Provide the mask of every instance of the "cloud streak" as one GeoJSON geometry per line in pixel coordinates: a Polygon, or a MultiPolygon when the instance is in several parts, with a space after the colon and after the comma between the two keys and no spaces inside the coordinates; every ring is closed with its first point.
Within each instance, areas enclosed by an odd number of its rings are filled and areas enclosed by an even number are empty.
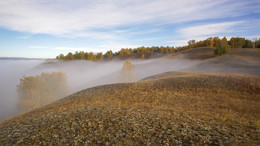
{"type": "MultiPolygon", "coordinates": [[[[8,29],[36,34],[46,34],[68,36],[83,37],[87,36],[88,37],[101,30],[112,30],[118,27],[126,27],[131,28],[137,25],[160,25],[164,24],[185,22],[215,18],[229,17],[233,17],[246,14],[249,7],[257,11],[257,7],[250,7],[249,3],[257,2],[255,1],[248,2],[238,1],[234,2],[226,0],[215,1],[211,0],[206,1],[202,0],[188,0],[184,1],[172,0],[173,1],[163,0],[159,1],[155,0],[145,1],[147,0],[127,0],[123,1],[119,0],[113,0],[109,1],[103,0],[98,0],[94,2],[89,0],[85,1],[85,0],[72,1],[68,0],[44,1],[37,1],[25,0],[23,1],[11,0],[0,2],[0,26],[8,29]],[[239,11],[236,10],[240,7],[239,11]]],[[[111,37],[104,34],[100,35],[104,37],[111,37]]]]}
{"type": "Polygon", "coordinates": [[[36,49],[45,49],[50,47],[42,46],[30,46],[27,48],[36,49]]]}
{"type": "Polygon", "coordinates": [[[234,31],[233,27],[244,22],[239,21],[235,21],[237,22],[226,22],[210,24],[206,24],[202,25],[194,26],[183,28],[178,31],[181,36],[188,38],[199,37],[203,37],[218,34],[225,33],[229,33],[234,31]]]}

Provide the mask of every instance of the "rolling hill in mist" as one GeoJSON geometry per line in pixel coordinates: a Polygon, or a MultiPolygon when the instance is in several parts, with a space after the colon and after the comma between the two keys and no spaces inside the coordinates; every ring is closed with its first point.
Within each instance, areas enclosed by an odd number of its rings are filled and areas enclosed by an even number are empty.
{"type": "Polygon", "coordinates": [[[130,83],[126,83],[121,77],[123,60],[113,60],[109,62],[88,62],[76,61],[43,63],[32,70],[32,74],[42,71],[60,70],[67,73],[68,79],[72,94],[46,106],[4,121],[0,123],[0,144],[21,145],[29,144],[34,145],[81,145],[86,144],[103,145],[107,144],[128,145],[165,145],[169,144],[180,145],[204,144],[215,145],[228,145],[232,144],[259,145],[260,111],[260,49],[231,49],[231,53],[221,56],[214,56],[213,48],[195,48],[171,55],[143,61],[137,60],[131,60],[134,66],[130,83]]]}

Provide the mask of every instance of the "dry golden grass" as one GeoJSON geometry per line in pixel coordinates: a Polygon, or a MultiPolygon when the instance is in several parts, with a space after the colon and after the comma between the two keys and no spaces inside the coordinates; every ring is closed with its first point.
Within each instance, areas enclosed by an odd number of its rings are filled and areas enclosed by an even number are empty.
{"type": "Polygon", "coordinates": [[[259,145],[260,95],[260,77],[251,75],[229,74],[198,73],[188,72],[169,72],[162,74],[150,77],[135,83],[105,85],[87,89],[74,94],[52,104],[1,123],[0,126],[0,144],[67,144],[115,144],[122,145],[149,144],[147,145],[159,144],[164,145],[171,144],[180,145],[204,144],[219,145],[242,144],[259,145]],[[25,133],[17,136],[12,133],[25,133]],[[12,132],[15,130],[19,130],[19,132],[12,132]]]}

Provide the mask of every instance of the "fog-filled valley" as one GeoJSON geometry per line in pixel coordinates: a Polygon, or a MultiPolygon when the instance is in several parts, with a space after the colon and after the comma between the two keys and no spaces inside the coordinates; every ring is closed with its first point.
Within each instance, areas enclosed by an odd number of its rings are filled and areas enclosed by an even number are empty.
{"type": "Polygon", "coordinates": [[[183,1],[173,0],[140,0],[136,1],[124,0],[100,1],[80,0],[76,1],[70,0],[41,1],[33,0],[0,0],[0,132],[0,146],[17,145],[136,145],[173,145],[179,146],[212,145],[216,146],[241,145],[260,146],[260,10],[260,0],[222,0],[218,1],[210,0],[187,0],[183,1]]]}
{"type": "MultiPolygon", "coordinates": [[[[103,59],[98,61],[82,60],[61,60],[57,59],[47,60],[0,60],[1,73],[0,94],[0,118],[2,125],[2,134],[0,138],[9,143],[17,142],[32,143],[31,135],[37,135],[39,130],[43,133],[40,137],[49,143],[63,139],[63,143],[71,143],[71,134],[74,134],[76,129],[84,133],[82,139],[86,139],[83,143],[98,143],[96,137],[108,142],[115,140],[116,130],[122,131],[127,130],[130,140],[137,133],[131,129],[136,129],[139,134],[146,135],[147,128],[156,128],[155,136],[151,133],[148,137],[155,137],[160,144],[160,133],[165,132],[165,124],[172,129],[178,129],[172,131],[178,140],[183,140],[183,129],[195,134],[203,135],[208,132],[203,138],[208,140],[207,144],[211,143],[232,131],[233,135],[243,137],[242,133],[251,130],[251,134],[244,137],[250,139],[250,143],[255,143],[258,135],[256,129],[259,129],[259,122],[257,118],[259,114],[258,104],[260,91],[260,70],[259,49],[255,48],[240,49],[232,48],[229,54],[218,56],[214,55],[213,48],[194,48],[173,54],[166,54],[160,57],[145,59],[121,58],[103,59]],[[32,133],[25,135],[24,141],[19,141],[17,136],[22,133],[32,133]],[[148,123],[137,128],[137,123],[144,121],[148,123]],[[48,138],[49,133],[54,133],[55,140],[48,138]],[[228,124],[236,123],[236,131],[228,124]],[[197,123],[206,119],[214,122],[197,123]],[[220,129],[219,127],[224,125],[226,129],[220,129]],[[205,130],[200,130],[203,125],[205,130]],[[214,136],[208,139],[208,135],[214,136]],[[104,135],[108,139],[102,139],[104,135]],[[155,125],[164,125],[158,127],[155,125]]],[[[132,143],[121,134],[121,137],[128,144],[132,143]]],[[[204,143],[194,137],[190,141],[204,143]]],[[[230,139],[234,136],[229,136],[229,140],[224,143],[235,143],[230,139]]],[[[142,144],[144,139],[137,139],[138,144],[142,144]]],[[[175,139],[170,139],[169,143],[176,143],[175,139]]],[[[79,142],[74,140],[74,144],[79,142]]]]}
{"type": "Polygon", "coordinates": [[[40,75],[42,73],[61,72],[65,73],[69,91],[64,93],[63,95],[69,95],[78,91],[92,87],[101,85],[118,83],[135,82],[143,79],[147,77],[161,73],[172,71],[183,71],[202,72],[225,73],[241,73],[259,75],[259,54],[258,49],[247,49],[244,53],[242,49],[233,49],[230,55],[226,55],[217,57],[213,55],[212,49],[208,48],[199,48],[186,51],[172,55],[168,55],[163,57],[151,59],[133,59],[129,61],[132,63],[133,68],[125,74],[123,67],[126,59],[117,59],[97,61],[75,60],[71,61],[49,60],[51,61],[39,60],[1,60],[0,65],[1,69],[0,74],[1,78],[0,87],[0,120],[16,115],[21,112],[17,110],[18,97],[17,92],[17,86],[22,78],[25,77],[40,75]]]}
{"type": "Polygon", "coordinates": [[[1,93],[0,97],[0,119],[2,120],[15,115],[20,112],[16,108],[18,101],[17,93],[16,88],[19,83],[21,78],[29,76],[33,76],[41,74],[43,72],[47,73],[54,72],[62,72],[66,74],[69,87],[69,91],[68,94],[71,94],[81,90],[95,86],[107,84],[128,82],[132,82],[137,81],[146,77],[160,73],[177,70],[182,70],[196,64],[201,61],[193,61],[185,59],[174,59],[156,58],[158,59],[142,60],[131,60],[133,67],[131,74],[133,78],[125,80],[125,77],[122,72],[123,68],[124,60],[99,61],[100,62],[86,61],[55,61],[33,60],[0,60],[1,73],[0,71],[1,78],[0,93],[1,93]]]}
{"type": "Polygon", "coordinates": [[[18,101],[16,90],[16,85],[20,84],[19,83],[20,78],[21,78],[29,73],[31,69],[38,65],[43,61],[41,60],[0,60],[0,68],[1,66],[0,74],[1,78],[0,79],[0,120],[1,120],[17,113],[16,109],[16,105],[18,101]]]}

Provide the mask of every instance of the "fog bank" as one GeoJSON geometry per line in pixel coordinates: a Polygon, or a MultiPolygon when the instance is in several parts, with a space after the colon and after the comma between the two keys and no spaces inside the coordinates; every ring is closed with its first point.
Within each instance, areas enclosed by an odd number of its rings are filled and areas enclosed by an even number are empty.
{"type": "MultiPolygon", "coordinates": [[[[122,70],[123,68],[124,60],[101,61],[97,62],[87,61],[52,61],[46,62],[38,60],[0,60],[0,67],[2,68],[0,73],[1,77],[0,88],[0,120],[6,119],[8,117],[16,115],[18,112],[16,109],[16,105],[18,101],[16,90],[16,86],[19,84],[19,80],[24,76],[31,76],[38,75],[43,72],[62,72],[66,73],[69,87],[69,94],[71,94],[81,90],[95,86],[106,84],[119,83],[126,82],[126,80],[122,80],[122,77],[124,78],[127,76],[122,76],[122,70]]],[[[133,77],[131,78],[130,83],[152,75],[169,71],[180,70],[191,66],[199,62],[197,61],[192,61],[185,59],[172,59],[156,58],[158,59],[140,60],[131,60],[134,67],[131,73],[133,77]]]]}
{"type": "Polygon", "coordinates": [[[0,60],[0,69],[1,67],[0,74],[0,120],[4,119],[17,113],[16,106],[16,105],[18,101],[16,90],[16,85],[20,83],[19,82],[20,78],[27,75],[28,71],[40,64],[43,61],[39,60],[0,60]]]}

